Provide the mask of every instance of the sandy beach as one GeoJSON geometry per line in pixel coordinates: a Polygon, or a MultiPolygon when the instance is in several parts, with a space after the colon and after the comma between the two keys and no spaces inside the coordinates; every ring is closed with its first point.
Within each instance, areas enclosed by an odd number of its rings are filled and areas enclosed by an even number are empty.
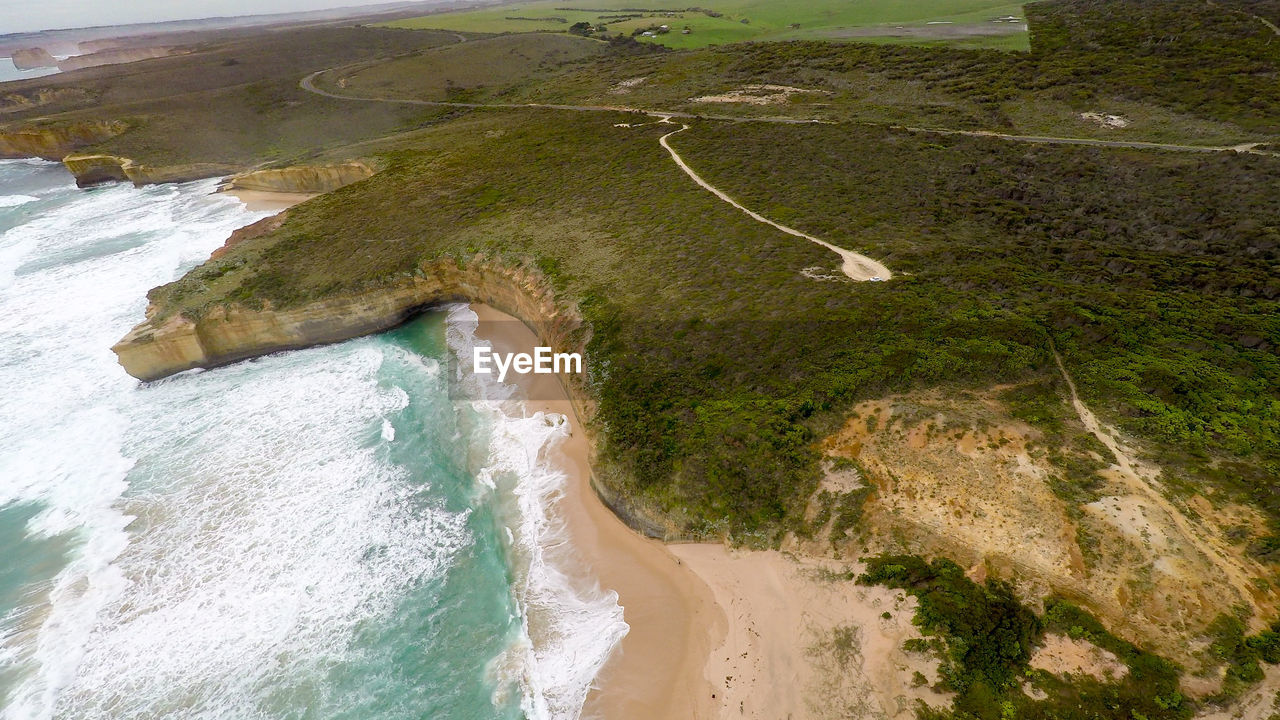
{"type": "Polygon", "coordinates": [[[233,188],[219,191],[236,197],[245,205],[248,210],[256,212],[279,212],[317,196],[315,194],[301,193],[285,193],[238,189],[233,188]]]}
{"type": "MultiPolygon", "coordinates": [[[[733,550],[719,543],[663,544],[632,531],[599,500],[590,486],[589,441],[559,380],[554,375],[517,375],[528,396],[542,399],[527,403],[528,412],[545,411],[566,415],[574,431],[558,449],[558,459],[571,480],[557,509],[564,515],[584,576],[617,593],[630,630],[601,672],[582,717],[606,720],[727,720],[734,717],[767,720],[847,717],[852,710],[890,718],[912,718],[916,699],[938,706],[948,698],[911,681],[918,670],[931,684],[937,680],[936,661],[902,652],[902,641],[920,634],[911,622],[916,602],[898,590],[858,586],[851,580],[862,566],[774,551],[733,550]]],[[[534,334],[519,321],[486,305],[472,304],[481,322],[476,334],[503,352],[526,352],[538,344],[534,334]]]]}
{"type": "Polygon", "coordinates": [[[704,673],[715,694],[713,719],[832,720],[854,717],[914,718],[917,699],[937,708],[949,704],[949,697],[928,687],[938,680],[937,659],[902,651],[903,641],[921,636],[912,622],[918,602],[898,590],[857,585],[852,578],[863,569],[863,565],[778,552],[734,550],[719,544],[675,544],[669,549],[710,586],[727,619],[727,627],[705,661],[704,673]],[[924,685],[913,680],[917,672],[928,680],[924,685]]]}
{"type": "MultiPolygon", "coordinates": [[[[618,593],[630,629],[598,677],[596,687],[589,696],[582,717],[612,720],[702,719],[715,717],[711,689],[702,672],[714,640],[724,634],[725,618],[708,587],[663,544],[632,531],[598,500],[590,485],[589,442],[563,387],[553,375],[520,375],[527,396],[541,399],[528,403],[528,412],[545,411],[566,415],[573,430],[569,439],[558,448],[558,459],[570,479],[558,508],[565,518],[585,576],[618,593]]],[[[498,352],[528,352],[539,343],[532,332],[513,318],[485,305],[473,304],[481,322],[476,335],[491,342],[498,352]]]]}

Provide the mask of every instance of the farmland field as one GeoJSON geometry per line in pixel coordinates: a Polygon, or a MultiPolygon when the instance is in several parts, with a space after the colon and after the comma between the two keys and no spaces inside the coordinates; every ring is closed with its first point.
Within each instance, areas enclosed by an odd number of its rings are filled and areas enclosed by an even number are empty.
{"type": "Polygon", "coordinates": [[[566,33],[574,23],[605,24],[610,34],[629,34],[665,24],[671,31],[645,39],[674,48],[692,48],[750,40],[839,39],[928,45],[939,44],[1025,50],[1029,46],[1024,22],[993,22],[998,18],[1023,17],[1021,5],[997,0],[875,0],[853,3],[843,0],[808,0],[796,3],[773,3],[762,0],[725,0],[699,11],[663,9],[661,2],[639,11],[634,0],[543,0],[461,12],[437,14],[390,23],[391,27],[495,33],[545,31],[566,33]]]}

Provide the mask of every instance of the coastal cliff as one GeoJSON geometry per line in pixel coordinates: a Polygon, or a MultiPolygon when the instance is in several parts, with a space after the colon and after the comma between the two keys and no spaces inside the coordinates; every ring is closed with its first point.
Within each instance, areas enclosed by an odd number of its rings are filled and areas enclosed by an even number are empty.
{"type": "Polygon", "coordinates": [[[583,323],[578,313],[559,307],[546,281],[537,272],[512,268],[493,261],[481,260],[461,268],[452,261],[438,261],[420,267],[414,275],[378,289],[332,297],[295,308],[249,308],[236,305],[219,307],[194,320],[181,315],[163,317],[152,307],[147,318],[112,348],[128,373],[142,380],[152,380],[197,367],[209,368],[268,353],[335,342],[396,327],[431,305],[460,301],[482,302],[520,318],[532,327],[542,340],[553,347],[580,351],[585,341],[578,335],[583,323]]]}
{"type": "Polygon", "coordinates": [[[159,47],[116,48],[71,57],[56,62],[57,67],[64,72],[84,68],[126,63],[149,59],[171,56],[179,53],[175,48],[163,46],[159,47]]]}
{"type": "Polygon", "coordinates": [[[199,163],[165,166],[150,166],[138,163],[131,159],[105,154],[72,154],[62,158],[63,165],[75,176],[78,187],[87,187],[105,182],[128,181],[137,186],[175,182],[183,182],[222,175],[235,169],[227,165],[211,163],[199,163]]]}
{"type": "Polygon", "coordinates": [[[128,129],[127,124],[119,121],[87,121],[47,127],[26,127],[0,131],[0,158],[18,158],[39,157],[43,159],[57,161],[78,149],[101,142],[116,136],[128,129]]]}
{"type": "Polygon", "coordinates": [[[15,68],[19,70],[31,70],[35,69],[57,67],[58,63],[57,59],[45,49],[40,47],[17,49],[12,54],[11,59],[15,68]]]}
{"type": "Polygon", "coordinates": [[[325,166],[295,166],[277,169],[258,170],[238,175],[230,180],[231,187],[237,189],[272,192],[305,193],[325,193],[370,177],[374,174],[374,170],[362,162],[351,162],[342,164],[325,166]]]}
{"type": "MultiPolygon", "coordinates": [[[[238,171],[238,167],[217,163],[196,163],[156,166],[141,164],[129,158],[106,154],[87,153],[77,154],[72,153],[60,158],[80,188],[107,182],[128,181],[137,186],[176,182],[183,182],[226,175],[238,171]]],[[[231,188],[267,192],[319,194],[330,191],[372,176],[374,170],[360,161],[329,166],[297,166],[278,169],[253,171],[232,177],[228,184],[231,188]]]]}

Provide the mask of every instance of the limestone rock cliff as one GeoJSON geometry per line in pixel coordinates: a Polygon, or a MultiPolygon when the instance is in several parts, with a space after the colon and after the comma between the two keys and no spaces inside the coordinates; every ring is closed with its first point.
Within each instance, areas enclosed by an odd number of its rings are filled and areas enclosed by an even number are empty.
{"type": "Polygon", "coordinates": [[[128,128],[125,123],[117,121],[87,121],[47,127],[22,127],[0,131],[0,158],[15,158],[38,157],[48,160],[60,160],[77,149],[107,140],[124,132],[128,128]]]}
{"type": "Polygon", "coordinates": [[[360,161],[341,164],[325,166],[296,166],[277,169],[256,170],[233,177],[230,181],[231,187],[238,189],[273,192],[304,193],[324,193],[367,178],[374,174],[374,170],[360,161]]]}
{"type": "Polygon", "coordinates": [[[57,67],[58,63],[56,58],[43,48],[37,47],[14,50],[11,60],[17,70],[27,70],[57,67]]]}
{"type": "Polygon", "coordinates": [[[124,164],[129,161],[111,155],[93,154],[81,154],[79,155],[69,155],[63,159],[64,166],[75,176],[77,185],[82,188],[106,182],[127,180],[124,170],[124,164]]]}
{"type": "Polygon", "coordinates": [[[130,159],[106,154],[73,154],[62,158],[63,163],[74,176],[79,187],[87,187],[105,182],[128,181],[138,186],[174,182],[183,182],[223,175],[234,168],[225,165],[210,163],[199,163],[165,166],[150,166],[137,163],[130,159]]]}
{"type": "Polygon", "coordinates": [[[133,47],[109,49],[70,57],[56,62],[57,67],[63,71],[69,71],[83,68],[126,63],[147,59],[170,56],[176,54],[175,48],[169,47],[133,47]]]}
{"type": "Polygon", "coordinates": [[[178,315],[160,318],[155,310],[112,348],[125,370],[141,380],[152,380],[197,367],[210,368],[277,351],[336,342],[396,327],[426,308],[443,302],[474,301],[486,303],[526,321],[547,344],[559,348],[578,347],[583,341],[574,334],[583,325],[578,313],[560,307],[540,274],[484,260],[461,267],[451,260],[426,264],[411,276],[392,281],[382,288],[321,299],[300,307],[254,309],[236,305],[217,308],[194,320],[178,315]]]}

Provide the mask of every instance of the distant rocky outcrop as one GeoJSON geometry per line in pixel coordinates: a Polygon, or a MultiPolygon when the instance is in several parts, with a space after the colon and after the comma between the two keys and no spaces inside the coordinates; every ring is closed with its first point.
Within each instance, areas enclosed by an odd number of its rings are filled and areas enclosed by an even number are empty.
{"type": "Polygon", "coordinates": [[[12,92],[0,95],[0,114],[27,111],[43,106],[55,103],[61,103],[66,105],[77,104],[86,104],[92,101],[92,96],[90,92],[82,88],[46,87],[24,88],[16,92],[12,92]]]}
{"type": "Polygon", "coordinates": [[[272,192],[303,193],[324,193],[366,179],[374,174],[374,169],[359,161],[325,166],[296,166],[277,169],[256,170],[230,178],[230,187],[237,189],[272,192]]]}
{"type": "Polygon", "coordinates": [[[57,59],[44,48],[37,47],[17,50],[13,52],[12,61],[17,70],[28,70],[57,67],[58,63],[57,59]]]}
{"type": "Polygon", "coordinates": [[[171,47],[139,47],[137,48],[115,48],[83,55],[72,56],[56,62],[56,66],[63,71],[68,71],[90,67],[126,63],[178,54],[178,49],[171,47]]]}
{"type": "Polygon", "coordinates": [[[49,160],[60,160],[77,149],[104,141],[125,132],[128,127],[125,123],[117,121],[85,121],[46,127],[24,127],[8,130],[0,130],[0,158],[15,158],[38,157],[49,160]]]}

